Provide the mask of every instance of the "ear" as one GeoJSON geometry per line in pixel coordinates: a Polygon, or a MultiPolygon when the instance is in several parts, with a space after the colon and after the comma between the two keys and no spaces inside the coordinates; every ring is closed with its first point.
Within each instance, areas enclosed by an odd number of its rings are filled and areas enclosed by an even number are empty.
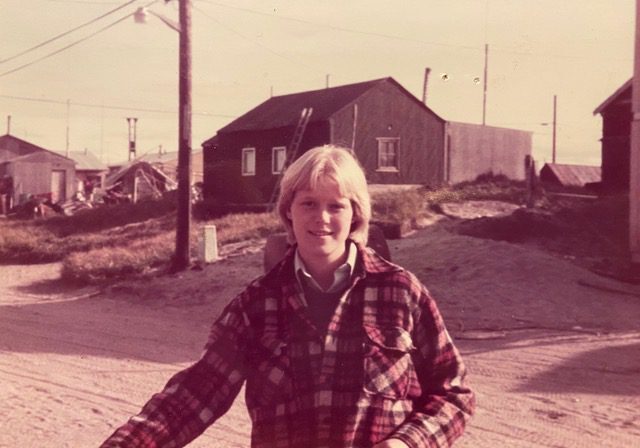
{"type": "Polygon", "coordinates": [[[288,211],[287,209],[286,216],[289,220],[292,220],[292,217],[290,209],[288,211]]]}

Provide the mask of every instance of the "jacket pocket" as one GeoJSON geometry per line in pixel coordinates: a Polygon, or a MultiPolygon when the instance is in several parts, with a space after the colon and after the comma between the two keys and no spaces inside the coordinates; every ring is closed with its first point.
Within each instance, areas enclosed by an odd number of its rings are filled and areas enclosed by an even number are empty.
{"type": "Polygon", "coordinates": [[[247,376],[247,393],[246,398],[248,406],[274,406],[278,403],[283,403],[290,399],[292,392],[291,363],[286,342],[276,339],[263,339],[251,354],[250,370],[247,376]]]}
{"type": "Polygon", "coordinates": [[[398,327],[384,327],[364,326],[365,333],[364,350],[364,389],[366,393],[393,399],[402,399],[406,398],[410,388],[417,379],[411,353],[415,348],[409,333],[405,329],[398,327]]]}

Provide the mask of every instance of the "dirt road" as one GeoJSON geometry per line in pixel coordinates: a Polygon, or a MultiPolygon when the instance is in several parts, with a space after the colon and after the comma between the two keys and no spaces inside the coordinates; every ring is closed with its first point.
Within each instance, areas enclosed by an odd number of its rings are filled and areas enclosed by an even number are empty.
{"type": "MultiPolygon", "coordinates": [[[[390,244],[394,260],[412,270],[429,286],[470,369],[472,384],[478,395],[478,411],[464,438],[455,446],[472,448],[519,447],[633,447],[640,437],[640,287],[601,278],[558,257],[521,246],[451,234],[437,225],[390,244]]],[[[69,288],[57,281],[59,265],[21,266],[0,266],[0,359],[1,447],[49,446],[72,447],[96,446],[141,406],[176,371],[196,360],[206,339],[210,323],[228,301],[251,278],[261,274],[262,253],[256,252],[223,260],[202,270],[140,282],[129,282],[102,290],[69,288]]],[[[248,447],[250,426],[241,395],[230,412],[190,446],[248,447]]]]}

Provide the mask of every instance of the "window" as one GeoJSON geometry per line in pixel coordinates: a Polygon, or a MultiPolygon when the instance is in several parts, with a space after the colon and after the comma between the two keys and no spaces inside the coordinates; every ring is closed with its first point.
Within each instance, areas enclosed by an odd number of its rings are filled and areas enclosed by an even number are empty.
{"type": "Polygon", "coordinates": [[[286,158],[286,147],[274,147],[272,150],[272,174],[279,174],[283,172],[286,158]]]}
{"type": "Polygon", "coordinates": [[[241,168],[243,176],[250,176],[255,175],[255,159],[256,155],[255,152],[255,148],[242,148],[242,164],[241,168]]]}
{"type": "Polygon", "coordinates": [[[398,172],[398,160],[399,138],[378,138],[378,171],[391,171],[398,172]]]}

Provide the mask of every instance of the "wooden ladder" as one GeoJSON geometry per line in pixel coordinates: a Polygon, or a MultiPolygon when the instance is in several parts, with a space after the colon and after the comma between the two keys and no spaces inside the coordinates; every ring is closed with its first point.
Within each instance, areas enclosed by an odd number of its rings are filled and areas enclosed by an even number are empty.
{"type": "Polygon", "coordinates": [[[269,202],[270,208],[273,208],[278,197],[280,188],[280,182],[282,178],[282,175],[290,163],[296,159],[303,136],[314,108],[309,107],[305,107],[302,111],[290,143],[287,149],[284,163],[271,195],[269,202]]]}

